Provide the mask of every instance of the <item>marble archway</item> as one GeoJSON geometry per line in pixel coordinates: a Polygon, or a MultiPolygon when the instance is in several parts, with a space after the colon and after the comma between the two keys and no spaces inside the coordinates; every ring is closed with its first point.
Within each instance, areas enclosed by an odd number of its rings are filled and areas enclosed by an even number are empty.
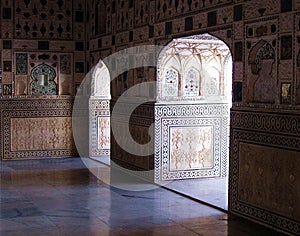
{"type": "Polygon", "coordinates": [[[88,75],[91,79],[91,91],[89,101],[89,157],[109,156],[110,154],[110,101],[111,97],[110,90],[110,74],[108,69],[101,59],[91,70],[88,75]]]}
{"type": "Polygon", "coordinates": [[[230,50],[224,42],[209,34],[204,34],[176,39],[172,40],[161,52],[158,60],[157,75],[157,100],[155,107],[155,181],[210,177],[224,177],[228,175],[228,169],[229,119],[229,109],[231,105],[232,59],[230,50]]]}

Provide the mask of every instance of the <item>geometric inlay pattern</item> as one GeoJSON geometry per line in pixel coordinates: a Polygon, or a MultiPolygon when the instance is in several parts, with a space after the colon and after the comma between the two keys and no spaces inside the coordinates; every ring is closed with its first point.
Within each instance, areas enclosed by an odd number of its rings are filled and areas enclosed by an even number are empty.
{"type": "Polygon", "coordinates": [[[26,75],[27,73],[27,65],[28,61],[27,54],[25,53],[16,53],[16,74],[19,75],[26,75]]]}

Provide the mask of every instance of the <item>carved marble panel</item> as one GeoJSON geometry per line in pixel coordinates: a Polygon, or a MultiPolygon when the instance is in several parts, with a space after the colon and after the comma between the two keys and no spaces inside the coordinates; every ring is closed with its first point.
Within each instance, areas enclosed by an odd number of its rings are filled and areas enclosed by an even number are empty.
{"type": "Polygon", "coordinates": [[[199,29],[207,27],[207,19],[206,19],[207,17],[205,13],[199,13],[195,15],[194,18],[194,24],[197,30],[198,29],[199,29]]]}
{"type": "Polygon", "coordinates": [[[243,62],[235,62],[234,65],[234,76],[233,80],[236,81],[242,81],[244,77],[243,76],[244,70],[243,72],[244,66],[243,62]]]}
{"type": "Polygon", "coordinates": [[[211,105],[191,104],[155,104],[155,181],[178,179],[209,177],[218,177],[227,175],[228,139],[228,133],[229,111],[227,105],[209,104],[211,105]]]}
{"type": "Polygon", "coordinates": [[[171,142],[170,147],[170,171],[191,170],[208,168],[212,168],[213,164],[213,126],[204,126],[202,127],[170,127],[170,138],[171,142]]]}
{"type": "Polygon", "coordinates": [[[1,125],[2,129],[0,131],[1,140],[0,145],[2,151],[0,153],[1,159],[20,159],[33,158],[56,157],[69,157],[77,155],[77,154],[73,140],[72,127],[72,99],[51,99],[51,100],[43,99],[16,99],[2,100],[0,109],[1,119],[1,125]]]}
{"type": "Polygon", "coordinates": [[[292,61],[293,60],[281,60],[281,61],[278,67],[278,78],[281,80],[293,80],[293,73],[294,65],[292,61]]]}
{"type": "Polygon", "coordinates": [[[2,55],[3,59],[6,59],[11,60],[12,56],[12,51],[10,50],[2,50],[2,55]]]}
{"type": "Polygon", "coordinates": [[[11,118],[11,151],[15,152],[20,151],[28,151],[49,150],[53,150],[70,149],[73,147],[72,138],[72,130],[71,123],[72,125],[71,117],[48,117],[46,118],[11,118]]]}
{"type": "Polygon", "coordinates": [[[110,149],[110,117],[98,117],[98,149],[110,149]]]}
{"type": "Polygon", "coordinates": [[[90,140],[90,149],[89,154],[91,157],[100,156],[110,156],[110,109],[109,100],[100,99],[94,98],[90,98],[89,102],[90,124],[89,132],[90,140]]]}

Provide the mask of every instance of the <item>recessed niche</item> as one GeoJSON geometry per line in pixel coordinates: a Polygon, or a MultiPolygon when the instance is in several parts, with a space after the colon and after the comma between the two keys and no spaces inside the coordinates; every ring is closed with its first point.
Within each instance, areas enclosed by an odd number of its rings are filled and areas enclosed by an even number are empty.
{"type": "Polygon", "coordinates": [[[208,23],[208,27],[213,26],[215,26],[217,23],[217,12],[215,11],[211,12],[210,11],[207,15],[208,19],[207,18],[208,23]]]}
{"type": "Polygon", "coordinates": [[[166,22],[165,27],[165,34],[167,35],[171,35],[172,33],[172,22],[166,22]]]}
{"type": "Polygon", "coordinates": [[[242,82],[234,82],[233,85],[233,102],[238,102],[242,101],[242,82]]]}
{"type": "Polygon", "coordinates": [[[11,72],[12,70],[12,61],[3,61],[3,71],[6,72],[11,72]]]}
{"type": "Polygon", "coordinates": [[[75,73],[84,73],[84,62],[75,62],[75,73]]]}
{"type": "Polygon", "coordinates": [[[12,47],[12,41],[10,40],[3,40],[3,49],[11,49],[12,47]]]}
{"type": "Polygon", "coordinates": [[[285,60],[292,59],[292,36],[290,35],[286,35],[281,37],[281,60],[285,60]]]}
{"type": "Polygon", "coordinates": [[[285,12],[292,11],[292,9],[293,1],[291,0],[281,0],[281,12],[285,12]]]}
{"type": "Polygon", "coordinates": [[[291,102],[291,83],[289,82],[285,82],[281,83],[281,103],[288,104],[292,103],[291,102]]]}
{"type": "Polygon", "coordinates": [[[242,20],[243,16],[243,10],[242,5],[238,5],[234,7],[234,21],[238,21],[242,20]]]}
{"type": "Polygon", "coordinates": [[[3,8],[3,19],[11,19],[11,8],[3,8]]]}
{"type": "Polygon", "coordinates": [[[38,41],[38,49],[41,50],[49,50],[49,41],[38,41]]]}
{"type": "Polygon", "coordinates": [[[185,18],[185,31],[189,31],[193,29],[193,17],[189,17],[185,18]]]}
{"type": "Polygon", "coordinates": [[[242,61],[243,57],[243,43],[241,42],[236,42],[234,45],[234,60],[237,61],[242,61]]]}
{"type": "Polygon", "coordinates": [[[77,42],[76,41],[75,46],[76,51],[84,51],[84,43],[82,42],[77,42]]]}
{"type": "Polygon", "coordinates": [[[76,11],[75,14],[75,21],[78,22],[84,22],[84,12],[82,11],[76,11]]]}

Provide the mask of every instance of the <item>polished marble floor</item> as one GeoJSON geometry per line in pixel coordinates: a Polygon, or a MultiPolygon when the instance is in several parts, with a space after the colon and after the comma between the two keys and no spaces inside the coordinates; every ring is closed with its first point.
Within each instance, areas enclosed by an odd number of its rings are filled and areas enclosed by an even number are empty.
{"type": "MultiPolygon", "coordinates": [[[[0,235],[31,235],[88,235],[106,236],[121,235],[156,235],[160,236],[169,235],[175,236],[180,235],[190,236],[197,235],[205,235],[209,236],[220,235],[246,236],[253,235],[280,235],[280,234],[264,227],[230,216],[225,213],[196,202],[162,188],[155,188],[145,191],[128,191],[116,188],[102,182],[92,174],[79,157],[72,159],[55,159],[12,161],[0,161],[1,165],[0,226],[0,235]]],[[[105,171],[106,167],[97,164],[98,172],[105,171]]]]}
{"type": "Polygon", "coordinates": [[[174,180],[164,184],[163,186],[167,189],[172,190],[177,193],[187,196],[205,203],[223,211],[228,211],[228,177],[221,177],[219,178],[206,178],[194,179],[174,180]]]}

